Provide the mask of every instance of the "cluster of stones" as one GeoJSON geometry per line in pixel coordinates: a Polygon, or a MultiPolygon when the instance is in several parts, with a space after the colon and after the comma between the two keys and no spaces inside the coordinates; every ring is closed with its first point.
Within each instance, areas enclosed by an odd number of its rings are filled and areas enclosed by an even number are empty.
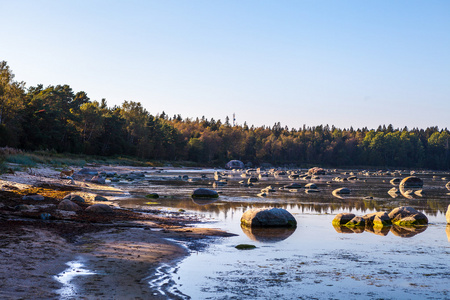
{"type": "MultiPolygon", "coordinates": [[[[85,199],[78,195],[73,194],[69,194],[59,203],[58,208],[59,210],[70,211],[78,212],[84,209],[76,203],[86,203],[85,199]]],[[[112,207],[106,204],[97,203],[87,207],[85,210],[86,212],[99,213],[110,213],[114,212],[112,207]]],[[[107,199],[100,196],[96,196],[95,201],[104,201],[107,199]]]]}
{"type": "Polygon", "coordinates": [[[361,217],[355,215],[351,213],[340,213],[334,218],[332,222],[333,226],[362,227],[368,225],[375,227],[380,227],[389,226],[393,224],[400,226],[409,226],[428,225],[428,219],[423,213],[419,212],[411,207],[404,206],[402,207],[398,207],[394,209],[389,213],[385,212],[378,212],[365,215],[361,217]]]}

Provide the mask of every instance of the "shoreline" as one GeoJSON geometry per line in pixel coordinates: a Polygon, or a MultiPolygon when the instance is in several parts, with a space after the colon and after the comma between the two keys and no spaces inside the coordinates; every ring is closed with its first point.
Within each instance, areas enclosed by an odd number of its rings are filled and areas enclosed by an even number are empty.
{"type": "MultiPolygon", "coordinates": [[[[54,206],[61,200],[63,195],[72,192],[83,195],[89,200],[95,195],[110,197],[126,196],[126,191],[108,186],[76,180],[74,185],[70,180],[59,179],[59,172],[46,166],[34,169],[31,173],[22,172],[0,175],[1,196],[0,203],[0,298],[5,299],[76,299],[137,299],[141,298],[164,299],[168,297],[162,289],[150,285],[149,280],[157,275],[162,264],[174,267],[178,261],[189,255],[189,251],[182,243],[186,240],[195,247],[201,248],[202,240],[216,236],[225,237],[234,235],[217,229],[199,228],[188,226],[193,221],[177,217],[165,217],[149,214],[143,214],[115,209],[114,215],[105,217],[83,215],[77,219],[65,219],[59,215],[57,209],[52,212],[60,218],[56,220],[40,220],[29,214],[11,209],[14,204],[21,202],[19,197],[12,200],[11,196],[20,191],[44,186],[49,194],[52,189],[59,192],[65,191],[52,198],[45,195],[45,203],[40,206],[54,206]],[[66,264],[72,262],[82,263],[82,269],[94,274],[77,276],[70,280],[70,284],[63,284],[56,280],[56,276],[66,274],[71,268],[66,264]],[[79,218],[88,217],[87,221],[79,218]]],[[[181,298],[180,294],[170,296],[174,298],[181,298]]],[[[122,171],[128,167],[116,167],[122,171]]],[[[127,170],[144,169],[131,167],[127,170]]],[[[115,167],[106,167],[109,171],[115,167]]]]}

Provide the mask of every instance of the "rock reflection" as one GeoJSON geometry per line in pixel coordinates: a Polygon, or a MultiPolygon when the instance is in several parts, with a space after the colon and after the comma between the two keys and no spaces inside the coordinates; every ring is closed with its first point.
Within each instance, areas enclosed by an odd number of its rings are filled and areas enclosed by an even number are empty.
{"type": "Polygon", "coordinates": [[[365,230],[368,232],[378,235],[383,236],[387,236],[390,231],[390,226],[376,227],[370,226],[366,226],[365,230]]]}
{"type": "Polygon", "coordinates": [[[394,235],[405,238],[414,236],[425,231],[426,230],[428,226],[413,226],[403,227],[405,226],[392,225],[391,230],[390,230],[394,235]]]}
{"type": "Polygon", "coordinates": [[[195,198],[197,199],[192,199],[193,202],[198,205],[205,205],[212,204],[218,201],[218,199],[210,198],[203,199],[195,198]]]}
{"type": "Polygon", "coordinates": [[[449,243],[450,241],[450,225],[447,225],[446,228],[446,233],[449,243]]]}
{"type": "MultiPolygon", "coordinates": [[[[412,237],[416,235],[425,231],[428,226],[400,226],[396,225],[379,227],[370,225],[366,225],[366,227],[350,227],[343,225],[339,226],[333,226],[336,232],[344,234],[361,233],[365,231],[378,235],[383,236],[387,236],[390,231],[395,235],[403,238],[412,237]]],[[[450,225],[448,225],[446,229],[447,236],[450,243],[450,225]]]]}
{"type": "Polygon", "coordinates": [[[295,228],[266,228],[252,227],[254,228],[249,227],[241,226],[242,231],[252,240],[255,241],[267,243],[274,243],[282,241],[286,239],[290,236],[295,232],[295,228]]]}

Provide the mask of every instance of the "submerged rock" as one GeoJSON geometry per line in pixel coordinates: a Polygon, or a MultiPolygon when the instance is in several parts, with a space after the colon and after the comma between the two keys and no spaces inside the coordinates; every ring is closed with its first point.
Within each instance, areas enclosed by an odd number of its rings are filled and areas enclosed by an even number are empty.
{"type": "Polygon", "coordinates": [[[293,216],[287,210],[279,208],[263,208],[261,209],[252,209],[248,210],[242,215],[241,220],[241,225],[248,227],[297,227],[297,222],[293,216]]]}
{"type": "Polygon", "coordinates": [[[152,199],[157,199],[159,198],[159,194],[155,193],[151,193],[149,194],[148,194],[144,197],[152,199]]]}
{"type": "Polygon", "coordinates": [[[235,246],[236,249],[241,250],[251,250],[256,248],[256,246],[247,244],[242,244],[235,246]]]}

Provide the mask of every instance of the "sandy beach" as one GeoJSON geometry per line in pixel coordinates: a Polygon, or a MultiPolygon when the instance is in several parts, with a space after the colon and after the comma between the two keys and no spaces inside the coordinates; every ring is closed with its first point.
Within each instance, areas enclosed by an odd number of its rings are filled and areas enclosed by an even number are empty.
{"type": "MultiPolygon", "coordinates": [[[[215,236],[230,236],[230,234],[216,229],[198,228],[190,226],[191,220],[174,215],[173,217],[162,217],[157,214],[145,214],[115,208],[114,213],[106,214],[64,212],[57,209],[58,203],[68,194],[80,195],[89,202],[84,207],[93,203],[96,195],[107,198],[122,196],[127,192],[106,185],[87,182],[81,177],[74,176],[75,181],[59,178],[59,172],[49,167],[41,167],[23,172],[0,175],[0,298],[5,299],[154,299],[180,298],[176,295],[169,295],[156,285],[152,286],[148,281],[158,279],[157,268],[165,264],[171,266],[190,253],[180,241],[189,241],[200,245],[203,240],[215,236]],[[24,194],[41,194],[45,200],[23,200],[24,194]],[[49,220],[42,220],[42,212],[48,213],[53,217],[49,220]]],[[[129,167],[101,167],[110,170],[135,170],[129,167]]]]}

